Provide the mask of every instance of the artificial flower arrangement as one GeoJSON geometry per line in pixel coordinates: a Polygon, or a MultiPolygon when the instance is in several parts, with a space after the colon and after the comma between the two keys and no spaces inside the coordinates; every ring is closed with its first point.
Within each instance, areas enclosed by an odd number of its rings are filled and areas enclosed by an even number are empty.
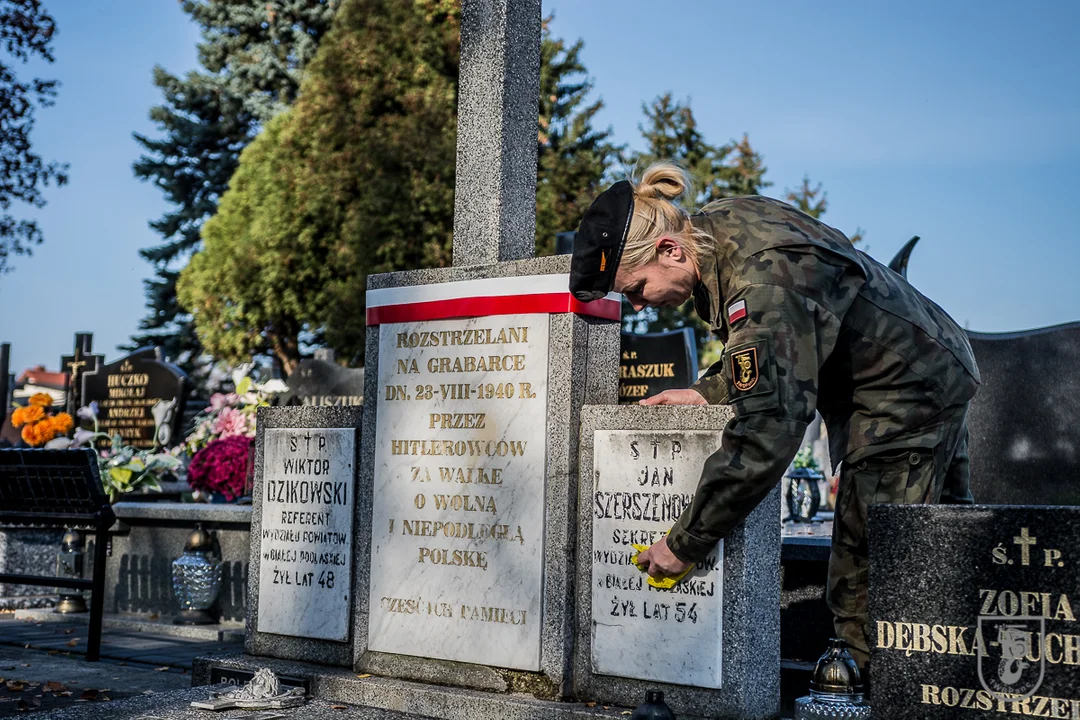
{"type": "Polygon", "coordinates": [[[98,430],[98,402],[92,402],[87,406],[79,409],[77,415],[80,419],[92,421],[94,429],[75,428],[74,438],[54,438],[45,447],[53,449],[77,449],[83,447],[92,448],[100,438],[109,441],[109,448],[97,451],[99,472],[105,492],[109,495],[110,502],[115,502],[121,494],[147,490],[160,492],[160,481],[168,474],[180,467],[181,463],[176,457],[157,448],[140,450],[125,444],[119,434],[111,436],[98,430]]]}
{"type": "Polygon", "coordinates": [[[274,395],[287,391],[287,387],[280,379],[259,383],[248,375],[253,365],[245,364],[238,367],[232,374],[235,391],[227,394],[216,393],[211,396],[209,404],[180,449],[191,458],[187,471],[188,484],[200,495],[221,494],[228,502],[245,495],[250,472],[251,448],[255,437],[257,408],[269,405],[274,395]]]}
{"type": "Polygon", "coordinates": [[[819,472],[821,472],[820,466],[813,454],[813,450],[810,445],[806,445],[798,452],[793,460],[792,464],[794,468],[803,468],[819,472]]]}
{"type": "Polygon", "coordinates": [[[30,447],[41,447],[59,436],[65,436],[73,429],[74,421],[67,412],[48,414],[54,400],[48,393],[38,393],[30,396],[28,406],[15,408],[10,419],[14,428],[22,427],[21,437],[30,447]]]}

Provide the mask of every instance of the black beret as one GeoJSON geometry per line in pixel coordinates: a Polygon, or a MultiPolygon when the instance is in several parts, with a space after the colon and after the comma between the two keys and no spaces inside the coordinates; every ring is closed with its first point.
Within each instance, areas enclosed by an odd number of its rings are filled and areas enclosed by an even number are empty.
{"type": "Polygon", "coordinates": [[[612,290],[616,273],[627,238],[634,205],[633,185],[628,181],[624,180],[615,183],[596,198],[584,215],[574,240],[569,285],[570,292],[580,301],[587,302],[600,299],[612,290]]]}

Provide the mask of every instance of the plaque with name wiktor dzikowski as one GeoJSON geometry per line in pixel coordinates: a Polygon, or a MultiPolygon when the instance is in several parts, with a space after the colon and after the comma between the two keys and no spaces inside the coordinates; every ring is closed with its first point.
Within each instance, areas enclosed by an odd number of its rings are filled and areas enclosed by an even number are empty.
{"type": "Polygon", "coordinates": [[[257,628],[259,632],[338,641],[348,640],[353,534],[353,511],[356,431],[352,428],[269,428],[265,429],[260,544],[259,610],[257,628]]]}
{"type": "Polygon", "coordinates": [[[1015,716],[1080,719],[1080,596],[1080,508],[1019,506],[877,506],[869,508],[869,598],[871,618],[871,700],[875,720],[981,718],[1015,716]]]}

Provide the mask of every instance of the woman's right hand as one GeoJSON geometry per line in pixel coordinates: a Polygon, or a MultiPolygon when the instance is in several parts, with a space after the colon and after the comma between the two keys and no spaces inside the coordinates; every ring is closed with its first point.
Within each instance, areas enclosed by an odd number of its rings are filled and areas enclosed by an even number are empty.
{"type": "Polygon", "coordinates": [[[707,405],[708,403],[704,397],[696,391],[688,388],[689,389],[674,389],[666,390],[652,397],[643,399],[639,401],[639,405],[707,405]]]}

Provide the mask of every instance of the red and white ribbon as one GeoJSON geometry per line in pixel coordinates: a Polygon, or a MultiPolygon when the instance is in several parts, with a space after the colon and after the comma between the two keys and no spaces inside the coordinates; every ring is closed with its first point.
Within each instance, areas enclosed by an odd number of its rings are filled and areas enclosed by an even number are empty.
{"type": "Polygon", "coordinates": [[[370,326],[393,323],[497,315],[540,313],[573,313],[615,320],[620,320],[621,296],[611,292],[604,298],[586,303],[577,300],[568,290],[569,274],[513,277],[505,277],[369,290],[366,296],[366,324],[370,326]]]}

